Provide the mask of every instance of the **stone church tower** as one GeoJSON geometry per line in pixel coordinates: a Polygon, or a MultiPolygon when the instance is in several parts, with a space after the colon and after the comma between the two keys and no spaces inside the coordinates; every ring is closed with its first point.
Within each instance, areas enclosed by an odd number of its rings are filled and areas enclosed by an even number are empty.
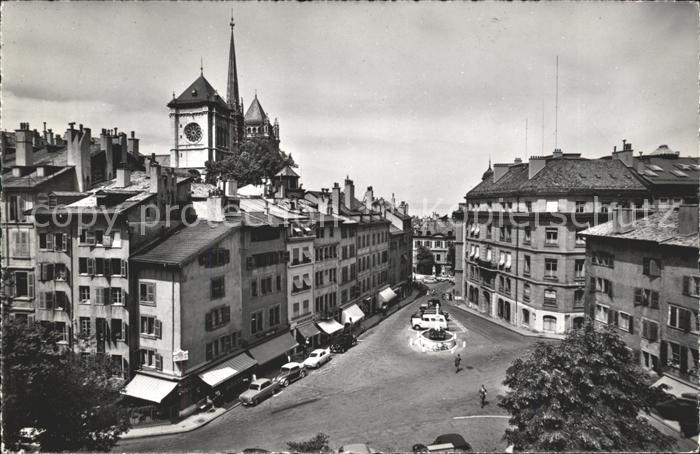
{"type": "Polygon", "coordinates": [[[242,99],[240,98],[234,38],[234,22],[232,18],[230,24],[231,29],[226,100],[225,102],[204,76],[202,67],[199,77],[184,91],[177,98],[173,92],[173,99],[167,105],[170,109],[171,129],[174,141],[173,147],[170,151],[170,166],[174,167],[204,170],[206,161],[217,161],[233,155],[244,141],[263,138],[271,140],[278,148],[279,142],[279,126],[276,119],[273,125],[261,106],[256,96],[244,117],[242,99]]]}

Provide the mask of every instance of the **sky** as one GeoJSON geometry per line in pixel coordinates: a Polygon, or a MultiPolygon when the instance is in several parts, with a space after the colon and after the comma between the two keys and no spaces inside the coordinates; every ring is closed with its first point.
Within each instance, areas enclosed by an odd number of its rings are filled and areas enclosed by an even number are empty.
{"type": "Polygon", "coordinates": [[[280,122],[281,148],[295,157],[305,189],[328,187],[350,175],[361,198],[367,186],[373,186],[375,195],[408,202],[411,214],[449,213],[479,181],[489,162],[508,162],[533,155],[550,154],[555,147],[591,158],[607,155],[626,138],[636,151],[650,152],[663,143],[685,155],[698,156],[698,6],[690,3],[577,2],[563,3],[376,3],[2,2],[0,128],[13,131],[23,121],[40,130],[44,126],[63,132],[71,120],[97,131],[105,127],[137,132],[143,153],[167,154],[172,144],[167,103],[199,76],[201,60],[205,76],[225,98],[230,33],[229,20],[233,10],[239,82],[246,109],[256,92],[265,111],[280,122]],[[556,105],[558,56],[558,111],[556,105]]]}

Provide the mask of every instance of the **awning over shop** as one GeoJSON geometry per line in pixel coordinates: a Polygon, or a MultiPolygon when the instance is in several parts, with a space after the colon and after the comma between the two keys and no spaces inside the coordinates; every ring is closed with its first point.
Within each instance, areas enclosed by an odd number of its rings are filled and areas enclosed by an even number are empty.
{"type": "Polygon", "coordinates": [[[341,320],[343,324],[348,323],[356,323],[360,321],[365,315],[359,307],[355,304],[354,304],[342,310],[341,320]]]}
{"type": "Polygon", "coordinates": [[[317,326],[323,331],[328,334],[332,334],[343,329],[343,325],[332,319],[330,320],[325,320],[316,322],[317,326]]]}
{"type": "Polygon", "coordinates": [[[321,333],[320,332],[319,329],[315,326],[313,322],[308,322],[308,323],[297,325],[296,329],[299,334],[305,338],[311,338],[321,333]]]}
{"type": "Polygon", "coordinates": [[[390,288],[387,288],[379,292],[379,300],[382,302],[389,302],[397,296],[395,292],[390,288]]]}
{"type": "Polygon", "coordinates": [[[664,376],[651,386],[656,387],[662,384],[667,386],[665,389],[666,392],[679,398],[683,397],[682,394],[689,394],[696,395],[700,392],[699,390],[668,376],[664,376]]]}
{"type": "Polygon", "coordinates": [[[126,386],[122,391],[122,394],[133,397],[157,403],[161,403],[163,399],[175,389],[177,382],[170,381],[154,377],[137,374],[126,386]]]}
{"type": "Polygon", "coordinates": [[[257,361],[253,359],[245,353],[242,353],[213,367],[207,371],[199,374],[199,378],[212,387],[217,386],[223,382],[257,365],[257,361]]]}
{"type": "Polygon", "coordinates": [[[258,363],[262,365],[296,347],[298,344],[294,338],[289,332],[269,340],[262,344],[248,350],[249,352],[258,363]]]}

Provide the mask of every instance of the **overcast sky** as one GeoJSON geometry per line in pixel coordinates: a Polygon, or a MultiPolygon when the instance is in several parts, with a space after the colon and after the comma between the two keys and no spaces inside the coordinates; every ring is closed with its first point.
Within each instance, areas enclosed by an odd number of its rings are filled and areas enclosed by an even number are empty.
{"type": "Polygon", "coordinates": [[[256,89],[263,108],[281,123],[281,147],[297,160],[305,188],[329,187],[350,175],[360,196],[370,184],[378,195],[409,201],[412,213],[453,210],[480,178],[490,158],[495,162],[509,162],[518,157],[551,152],[554,147],[555,61],[559,55],[558,146],[566,152],[579,152],[588,157],[607,155],[625,137],[637,151],[651,152],[661,143],[688,155],[698,155],[698,8],[691,3],[401,3],[397,4],[116,2],[112,3],[8,2],[2,3],[2,129],[15,129],[22,120],[41,130],[43,120],[55,131],[63,132],[71,120],[98,131],[103,127],[137,131],[143,153],[167,153],[172,145],[167,106],[174,90],[178,95],[199,75],[200,57],[204,59],[204,75],[225,98],[231,6],[236,20],[236,49],[241,93],[247,108],[256,89]]]}

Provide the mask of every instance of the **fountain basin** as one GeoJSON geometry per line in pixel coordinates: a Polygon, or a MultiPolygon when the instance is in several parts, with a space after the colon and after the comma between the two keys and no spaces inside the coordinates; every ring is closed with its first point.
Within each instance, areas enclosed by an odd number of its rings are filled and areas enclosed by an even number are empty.
{"type": "Polygon", "coordinates": [[[457,342],[456,335],[451,332],[443,330],[440,331],[436,330],[431,329],[422,331],[418,337],[418,345],[425,351],[445,351],[450,350],[456,346],[457,342]]]}

